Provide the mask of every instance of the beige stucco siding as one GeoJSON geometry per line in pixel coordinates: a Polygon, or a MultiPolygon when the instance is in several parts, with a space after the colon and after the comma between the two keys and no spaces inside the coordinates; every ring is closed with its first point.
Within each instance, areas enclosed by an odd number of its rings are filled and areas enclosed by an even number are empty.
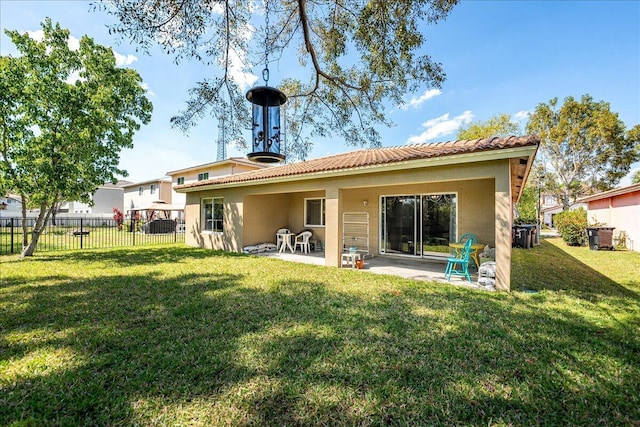
{"type": "Polygon", "coordinates": [[[494,179],[480,179],[476,180],[426,183],[419,184],[386,186],[345,190],[343,192],[342,212],[364,212],[369,214],[369,243],[372,253],[376,254],[380,252],[380,238],[379,234],[380,214],[380,201],[383,196],[435,194],[453,193],[457,195],[457,212],[458,236],[468,232],[476,234],[480,242],[494,246],[495,235],[494,224],[494,203],[493,199],[494,179]],[[362,204],[365,199],[368,205],[362,204]]]}
{"type": "Polygon", "coordinates": [[[454,193],[458,194],[458,235],[468,232],[476,233],[481,241],[493,246],[495,241],[495,231],[494,224],[495,208],[493,195],[495,164],[480,167],[467,164],[463,165],[375,174],[309,180],[305,181],[277,183],[271,185],[251,186],[187,193],[187,244],[228,250],[232,248],[239,250],[246,245],[275,241],[275,230],[285,226],[295,232],[310,228],[324,243],[330,236],[325,235],[329,224],[323,227],[304,227],[304,198],[325,197],[329,203],[328,191],[341,192],[340,205],[327,206],[326,221],[334,221],[339,232],[332,243],[341,247],[343,212],[368,212],[370,220],[370,245],[372,253],[379,253],[379,209],[380,197],[387,195],[454,193]],[[207,235],[203,238],[199,236],[200,208],[201,199],[207,197],[224,197],[225,225],[233,228],[225,228],[225,236],[214,237],[207,235]],[[367,200],[367,207],[363,206],[363,200],[367,200]]]}

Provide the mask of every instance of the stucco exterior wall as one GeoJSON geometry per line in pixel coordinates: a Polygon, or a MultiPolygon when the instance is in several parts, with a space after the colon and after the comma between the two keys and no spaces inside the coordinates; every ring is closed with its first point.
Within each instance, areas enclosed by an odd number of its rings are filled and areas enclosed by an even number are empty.
{"type": "Polygon", "coordinates": [[[615,227],[614,236],[623,231],[627,234],[627,248],[636,251],[640,251],[640,191],[630,193],[588,202],[588,207],[587,216],[589,221],[596,221],[611,227],[615,227]]]}
{"type": "Polygon", "coordinates": [[[97,189],[93,196],[93,200],[94,204],[92,208],[92,213],[102,213],[113,214],[113,208],[116,208],[123,212],[124,206],[124,190],[121,188],[106,188],[102,187],[97,189]]]}
{"type": "MultiPolygon", "coordinates": [[[[237,247],[239,251],[243,246],[263,242],[275,241],[275,230],[286,226],[296,233],[304,228],[304,198],[325,197],[329,188],[342,190],[341,209],[336,212],[340,244],[342,217],[343,212],[368,212],[370,220],[370,244],[372,253],[379,253],[379,223],[380,197],[386,195],[426,194],[435,193],[458,193],[458,235],[468,232],[474,232],[482,242],[495,246],[495,215],[494,192],[497,161],[476,165],[463,165],[353,176],[280,183],[260,186],[251,186],[187,193],[187,243],[193,246],[202,246],[203,240],[199,237],[200,205],[202,199],[208,197],[224,197],[225,218],[229,215],[242,216],[245,222],[238,224],[242,229],[240,241],[233,244],[226,237],[222,239],[203,239],[206,243],[219,241],[219,246],[212,248],[237,247]],[[238,201],[233,205],[229,204],[231,199],[238,201]],[[363,200],[367,200],[367,207],[363,206],[363,200]]],[[[327,227],[310,227],[315,236],[325,242],[327,227]]],[[[507,162],[503,161],[503,171],[508,168],[507,162]]]]}
{"type": "Polygon", "coordinates": [[[172,201],[171,195],[172,193],[171,181],[157,181],[150,181],[142,183],[137,183],[126,186],[123,193],[124,201],[124,210],[127,211],[136,208],[147,206],[156,201],[163,200],[171,205],[172,201]],[[152,194],[150,189],[152,184],[158,186],[156,191],[152,194]],[[139,188],[143,187],[143,193],[139,195],[139,188]]]}

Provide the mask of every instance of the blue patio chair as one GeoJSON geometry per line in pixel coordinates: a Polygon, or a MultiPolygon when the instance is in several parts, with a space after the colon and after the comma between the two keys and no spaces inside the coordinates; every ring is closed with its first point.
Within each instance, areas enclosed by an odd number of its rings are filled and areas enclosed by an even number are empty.
{"type": "Polygon", "coordinates": [[[473,233],[466,233],[462,235],[459,240],[459,243],[463,243],[467,240],[472,240],[473,244],[477,244],[478,243],[478,239],[476,235],[473,233]]]}
{"type": "Polygon", "coordinates": [[[462,276],[466,277],[468,282],[471,282],[471,276],[469,272],[469,260],[471,251],[471,247],[473,243],[472,239],[468,237],[462,250],[459,254],[459,256],[452,257],[447,259],[447,265],[445,271],[445,276],[446,280],[450,280],[452,275],[457,276],[462,276]]]}

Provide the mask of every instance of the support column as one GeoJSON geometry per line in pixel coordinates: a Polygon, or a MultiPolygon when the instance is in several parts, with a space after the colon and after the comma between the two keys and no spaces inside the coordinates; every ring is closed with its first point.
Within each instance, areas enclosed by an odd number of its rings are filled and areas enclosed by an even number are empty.
{"type": "Polygon", "coordinates": [[[499,168],[500,172],[496,174],[495,181],[495,234],[496,256],[496,289],[506,291],[510,291],[511,259],[511,230],[513,213],[511,203],[511,188],[509,164],[507,160],[503,168],[499,168]]]}
{"type": "Polygon", "coordinates": [[[342,232],[341,225],[342,203],[342,190],[338,188],[327,188],[325,195],[325,265],[329,266],[340,267],[341,263],[342,245],[342,232]]]}

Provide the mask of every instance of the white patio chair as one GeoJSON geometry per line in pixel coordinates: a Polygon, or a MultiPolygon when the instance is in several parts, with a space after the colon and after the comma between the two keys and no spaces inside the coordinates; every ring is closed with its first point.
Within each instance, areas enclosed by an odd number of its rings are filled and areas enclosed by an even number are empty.
{"type": "Polygon", "coordinates": [[[294,249],[298,249],[297,248],[299,244],[302,252],[306,254],[310,252],[310,245],[309,240],[312,236],[312,232],[308,231],[304,231],[296,236],[295,238],[295,242],[294,249]]]}

